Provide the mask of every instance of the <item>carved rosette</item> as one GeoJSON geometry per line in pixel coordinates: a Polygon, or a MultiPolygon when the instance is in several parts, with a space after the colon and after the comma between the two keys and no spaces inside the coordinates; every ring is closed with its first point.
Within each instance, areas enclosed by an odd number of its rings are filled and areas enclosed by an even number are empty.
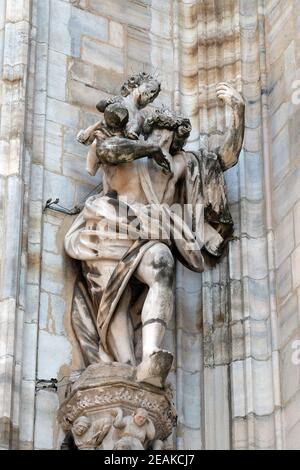
{"type": "MultiPolygon", "coordinates": [[[[72,433],[76,446],[80,449],[104,449],[111,450],[118,447],[114,447],[119,442],[124,444],[130,439],[133,443],[131,449],[138,449],[140,444],[145,448],[154,443],[167,440],[176,424],[177,416],[175,408],[172,402],[172,394],[171,387],[167,386],[163,389],[136,381],[136,368],[127,365],[115,363],[111,364],[95,364],[88,367],[76,382],[70,385],[67,397],[60,407],[58,414],[58,420],[67,434],[72,433]],[[134,420],[134,417],[138,410],[142,410],[147,419],[147,423],[138,426],[134,424],[128,429],[130,420],[134,420]],[[117,427],[116,416],[121,413],[124,423],[117,427]],[[146,427],[148,422],[154,430],[147,437],[146,427]]],[[[125,449],[129,447],[120,447],[125,449]]]]}

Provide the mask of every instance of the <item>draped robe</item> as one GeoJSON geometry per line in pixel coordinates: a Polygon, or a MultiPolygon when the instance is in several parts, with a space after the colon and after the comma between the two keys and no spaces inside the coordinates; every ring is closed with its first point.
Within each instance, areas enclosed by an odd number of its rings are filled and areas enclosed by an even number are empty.
{"type": "Polygon", "coordinates": [[[228,208],[223,170],[218,154],[201,151],[196,153],[190,152],[183,152],[186,165],[185,176],[176,183],[174,203],[178,204],[183,208],[186,204],[188,209],[184,219],[170,208],[164,201],[164,190],[170,182],[170,177],[165,175],[164,184],[157,188],[150,174],[152,160],[144,158],[135,162],[138,166],[140,183],[149,204],[125,204],[108,194],[101,193],[88,199],[83,210],[76,219],[65,237],[65,249],[69,256],[82,262],[84,278],[79,278],[75,285],[72,312],[72,323],[76,337],[80,345],[85,365],[99,361],[99,349],[108,359],[114,359],[108,343],[108,331],[117,307],[145,252],[158,242],[168,245],[176,258],[192,271],[202,272],[204,268],[203,256],[218,259],[233,231],[232,219],[228,208]],[[93,272],[93,266],[98,265],[104,269],[111,259],[111,268],[106,275],[106,281],[101,283],[101,271],[93,272]]]}

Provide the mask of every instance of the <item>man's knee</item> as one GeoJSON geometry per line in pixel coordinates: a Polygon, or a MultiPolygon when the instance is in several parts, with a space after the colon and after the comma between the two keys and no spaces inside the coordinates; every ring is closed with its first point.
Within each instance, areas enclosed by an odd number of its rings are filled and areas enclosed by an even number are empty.
{"type": "Polygon", "coordinates": [[[151,261],[151,267],[153,271],[154,277],[155,282],[158,282],[164,285],[172,286],[174,277],[174,260],[171,252],[168,247],[164,246],[155,252],[153,257],[151,261]]]}

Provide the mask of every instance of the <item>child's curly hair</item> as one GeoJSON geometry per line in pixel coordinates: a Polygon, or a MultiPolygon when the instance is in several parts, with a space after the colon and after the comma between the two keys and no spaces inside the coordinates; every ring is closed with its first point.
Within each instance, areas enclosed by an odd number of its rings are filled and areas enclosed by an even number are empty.
{"type": "Polygon", "coordinates": [[[130,77],[125,81],[121,88],[121,95],[125,97],[129,95],[132,91],[135,88],[139,87],[142,83],[149,82],[154,81],[152,82],[157,82],[158,88],[158,94],[160,90],[160,83],[155,77],[150,74],[145,72],[141,72],[130,77]]]}

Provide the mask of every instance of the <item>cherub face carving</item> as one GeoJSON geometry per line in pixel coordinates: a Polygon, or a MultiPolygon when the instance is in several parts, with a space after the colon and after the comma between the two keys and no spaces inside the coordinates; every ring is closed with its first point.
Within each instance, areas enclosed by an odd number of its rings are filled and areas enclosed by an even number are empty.
{"type": "Polygon", "coordinates": [[[148,414],[146,410],[139,408],[141,409],[137,409],[136,413],[134,415],[134,421],[137,426],[142,427],[148,420],[148,414]]]}
{"type": "Polygon", "coordinates": [[[74,422],[73,427],[73,431],[75,435],[80,436],[84,435],[89,428],[90,428],[91,424],[89,419],[85,417],[80,417],[74,422]]]}

